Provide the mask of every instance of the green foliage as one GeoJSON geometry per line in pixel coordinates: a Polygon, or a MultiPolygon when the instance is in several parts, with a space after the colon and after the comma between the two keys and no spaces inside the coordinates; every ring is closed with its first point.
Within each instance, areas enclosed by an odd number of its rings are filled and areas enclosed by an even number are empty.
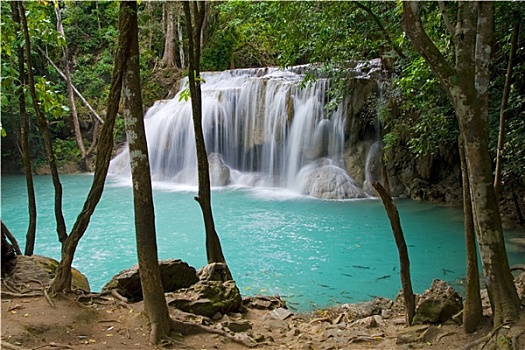
{"type": "Polygon", "coordinates": [[[70,162],[76,159],[80,159],[81,154],[77,144],[75,140],[66,140],[59,138],[55,138],[53,144],[53,149],[56,159],[57,165],[61,166],[70,162]]]}

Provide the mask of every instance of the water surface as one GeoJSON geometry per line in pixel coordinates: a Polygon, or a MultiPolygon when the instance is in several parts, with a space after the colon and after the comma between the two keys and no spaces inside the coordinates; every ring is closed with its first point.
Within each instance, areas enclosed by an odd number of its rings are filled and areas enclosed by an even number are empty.
{"type": "MultiPolygon", "coordinates": [[[[337,303],[354,302],[369,299],[373,296],[395,297],[400,288],[398,255],[388,220],[381,202],[376,199],[325,201],[296,195],[283,189],[226,187],[212,192],[212,201],[217,231],[220,237],[226,259],[243,295],[266,294],[278,294],[285,298],[291,307],[302,311],[337,303]]],[[[465,253],[461,211],[410,200],[396,200],[410,255],[414,291],[420,293],[429,286],[434,277],[457,283],[465,276],[465,253]]],[[[88,277],[92,290],[98,291],[114,274],[136,263],[136,258],[131,187],[128,182],[111,176],[85,235],[80,242],[73,264],[88,277]]],[[[154,193],[159,257],[181,259],[198,269],[206,263],[203,222],[199,206],[194,200],[195,188],[154,182],[154,193]]],[[[35,176],[38,213],[35,253],[60,259],[60,247],[55,229],[53,205],[53,188],[50,176],[35,176]]],[[[5,174],[2,178],[2,218],[23,246],[28,223],[26,190],[24,176],[5,174]]],[[[92,174],[61,175],[64,189],[64,214],[69,231],[82,206],[92,181],[92,174]]],[[[511,265],[523,259],[523,252],[509,248],[511,265]]]]}

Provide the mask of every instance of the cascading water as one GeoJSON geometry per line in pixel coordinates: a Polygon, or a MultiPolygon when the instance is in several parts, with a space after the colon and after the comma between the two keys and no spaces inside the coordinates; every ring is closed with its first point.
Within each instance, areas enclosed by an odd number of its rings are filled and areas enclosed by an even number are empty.
{"type": "MultiPolygon", "coordinates": [[[[331,199],[359,198],[368,196],[348,174],[344,166],[345,121],[346,113],[343,102],[335,111],[327,113],[325,105],[329,80],[321,78],[300,89],[304,67],[296,67],[286,70],[274,68],[244,69],[202,74],[205,83],[201,85],[203,102],[203,129],[209,160],[212,186],[236,185],[249,186],[282,187],[307,195],[331,199]]],[[[153,180],[192,185],[197,185],[197,165],[191,106],[190,101],[180,101],[178,95],[171,100],[158,102],[146,112],[145,123],[151,169],[153,180]]],[[[129,154],[126,146],[111,162],[110,174],[129,175],[129,154]]],[[[185,85],[184,80],[181,84],[181,91],[185,85]]]]}

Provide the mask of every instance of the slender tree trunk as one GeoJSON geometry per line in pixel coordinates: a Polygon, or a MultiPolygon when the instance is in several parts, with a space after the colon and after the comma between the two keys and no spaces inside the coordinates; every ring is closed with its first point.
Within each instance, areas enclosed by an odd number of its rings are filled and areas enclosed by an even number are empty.
{"type": "Polygon", "coordinates": [[[130,155],[130,160],[133,188],[135,227],[139,269],[144,300],[144,307],[150,321],[151,327],[150,342],[156,345],[162,336],[169,334],[170,328],[170,318],[164,294],[158,263],[154,208],[147,146],[143,116],[140,76],[138,39],[137,8],[136,2],[122,2],[121,7],[121,12],[130,17],[131,24],[130,47],[129,54],[126,62],[124,80],[124,115],[130,155]]]}
{"type": "Polygon", "coordinates": [[[382,199],[386,211],[390,221],[395,240],[398,250],[400,262],[400,274],[402,285],[402,292],[405,304],[405,309],[406,325],[411,326],[415,313],[415,298],[411,284],[409,256],[401,225],[398,211],[390,195],[381,184],[377,182],[373,182],[372,184],[382,199]]]}
{"type": "Polygon", "coordinates": [[[1,233],[7,237],[11,243],[16,254],[18,255],[22,255],[21,249],[20,248],[18,242],[14,236],[10,231],[8,228],[0,218],[1,228],[1,233]]]}
{"type": "MultiPolygon", "coordinates": [[[[33,175],[30,150],[29,145],[29,121],[26,108],[25,97],[23,89],[25,83],[24,47],[18,45],[19,82],[20,82],[17,93],[19,102],[20,124],[20,139],[24,169],[28,199],[29,224],[26,235],[25,255],[33,255],[36,237],[36,225],[37,215],[36,200],[34,188],[33,175]]],[[[10,2],[13,20],[17,27],[17,31],[21,32],[21,21],[17,2],[10,2]]],[[[22,254],[17,252],[17,254],[22,254]]]]}
{"type": "Polygon", "coordinates": [[[175,62],[174,31],[174,1],[167,1],[164,5],[164,10],[166,13],[166,22],[164,51],[163,56],[161,60],[161,67],[172,68],[176,66],[175,62]]]}
{"type": "Polygon", "coordinates": [[[479,273],[473,216],[470,192],[468,173],[465,156],[464,143],[460,136],[459,147],[462,176],[465,237],[466,244],[467,262],[466,295],[463,313],[463,328],[467,334],[474,331],[479,324],[483,315],[480,291],[479,273]]]}
{"type": "MultiPolygon", "coordinates": [[[[183,11],[177,11],[176,22],[177,33],[178,39],[178,47],[180,63],[180,68],[183,69],[185,68],[185,57],[184,51],[183,30],[181,22],[181,18],[183,16],[179,13],[183,11]]],[[[181,9],[181,7],[178,8],[181,9]]]]}
{"type": "MultiPolygon", "coordinates": [[[[69,66],[69,55],[67,45],[64,45],[62,48],[64,65],[64,70],[66,78],[66,83],[71,111],[71,116],[72,118],[75,136],[81,155],[81,159],[83,164],[83,170],[88,171],[89,169],[86,156],[86,152],[83,141],[75,102],[74,94],[69,66]]],[[[65,35],[62,23],[61,14],[61,10],[58,6],[54,6],[57,22],[57,30],[65,39],[65,35]]]]}
{"type": "Polygon", "coordinates": [[[55,201],[54,205],[55,211],[55,215],[57,226],[57,233],[60,241],[63,245],[67,236],[66,226],[62,211],[62,186],[60,181],[53,150],[52,143],[48,128],[48,124],[45,116],[40,109],[35,89],[34,77],[32,71],[31,48],[31,44],[28,31],[25,10],[22,2],[18,2],[20,18],[25,41],[25,51],[27,63],[27,68],[29,89],[37,119],[38,125],[42,135],[51,172],[55,193],[55,201]]]}
{"type": "Polygon", "coordinates": [[[494,186],[497,197],[500,191],[502,172],[502,161],[504,148],[505,126],[505,112],[507,107],[510,91],[514,59],[516,52],[520,28],[520,24],[518,21],[514,26],[511,41],[511,46],[505,82],[501,104],[500,110],[499,127],[496,164],[494,186]]]}
{"type": "Polygon", "coordinates": [[[118,113],[120,101],[125,60],[128,55],[130,38],[130,24],[129,18],[125,17],[121,12],[119,19],[119,34],[118,45],[115,56],[115,65],[113,71],[108,101],[107,114],[105,122],[102,127],[97,148],[97,154],[93,182],[81,212],[78,216],[71,232],[62,248],[61,259],[57,268],[55,278],[50,287],[51,293],[57,293],[70,290],[71,286],[71,267],[76,249],[88,226],[91,217],[102,195],[112,153],[113,147],[113,131],[116,118],[118,113]]]}
{"type": "Polygon", "coordinates": [[[212,213],[209,171],[209,165],[202,127],[202,101],[200,83],[200,72],[199,68],[200,56],[200,35],[205,13],[205,3],[193,1],[183,3],[188,36],[189,58],[189,83],[191,98],[198,165],[198,196],[194,198],[200,205],[203,215],[206,233],[206,247],[208,263],[219,262],[226,263],[222,250],[219,238],[215,230],[214,222],[212,213]]]}

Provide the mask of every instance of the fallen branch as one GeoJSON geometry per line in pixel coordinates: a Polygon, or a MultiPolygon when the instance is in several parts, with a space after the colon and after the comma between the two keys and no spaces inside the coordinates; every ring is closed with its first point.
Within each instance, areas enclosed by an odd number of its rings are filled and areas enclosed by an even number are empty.
{"type": "MultiPolygon", "coordinates": [[[[97,121],[101,124],[104,124],[104,121],[91,106],[87,101],[76,88],[73,84],[72,86],[73,90],[85,105],[95,117],[97,121]]],[[[64,73],[59,69],[49,57],[38,45],[37,47],[38,49],[44,56],[48,61],[56,70],[63,79],[67,79],[64,73]]]]}

